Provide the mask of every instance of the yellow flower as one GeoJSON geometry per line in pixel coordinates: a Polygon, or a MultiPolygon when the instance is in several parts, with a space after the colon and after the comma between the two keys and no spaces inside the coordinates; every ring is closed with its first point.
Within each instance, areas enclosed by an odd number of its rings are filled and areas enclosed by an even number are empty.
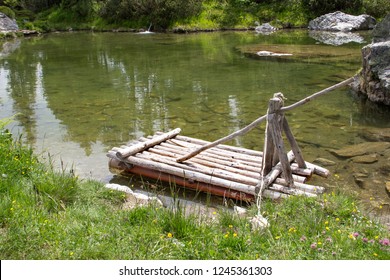
{"type": "Polygon", "coordinates": [[[292,227],[287,231],[290,233],[295,233],[297,230],[293,227],[292,227]]]}
{"type": "Polygon", "coordinates": [[[232,228],[233,228],[233,224],[232,226],[231,224],[227,227],[232,228]]]}
{"type": "Polygon", "coordinates": [[[325,221],[325,225],[328,225],[330,223],[327,221],[325,221]]]}
{"type": "Polygon", "coordinates": [[[331,229],[328,227],[326,227],[326,230],[329,231],[331,229]]]}
{"type": "Polygon", "coordinates": [[[233,237],[237,237],[238,235],[239,234],[235,233],[234,232],[233,237]]]}
{"type": "Polygon", "coordinates": [[[213,211],[212,214],[215,215],[218,213],[215,211],[213,211]]]}
{"type": "Polygon", "coordinates": [[[341,220],[338,218],[334,219],[338,222],[341,220]]]}
{"type": "Polygon", "coordinates": [[[169,232],[167,235],[168,238],[172,238],[173,236],[173,234],[169,232]]]}
{"type": "Polygon", "coordinates": [[[323,243],[320,241],[318,241],[317,244],[320,245],[323,243]]]}
{"type": "Polygon", "coordinates": [[[228,238],[229,237],[229,233],[226,233],[224,236],[224,238],[228,238]]]}
{"type": "Polygon", "coordinates": [[[68,255],[73,256],[74,254],[74,252],[70,252],[70,254],[68,255]]]}
{"type": "Polygon", "coordinates": [[[372,254],[376,257],[379,255],[376,253],[372,254]]]}
{"type": "Polygon", "coordinates": [[[277,240],[281,238],[281,236],[276,236],[275,239],[277,240]]]}

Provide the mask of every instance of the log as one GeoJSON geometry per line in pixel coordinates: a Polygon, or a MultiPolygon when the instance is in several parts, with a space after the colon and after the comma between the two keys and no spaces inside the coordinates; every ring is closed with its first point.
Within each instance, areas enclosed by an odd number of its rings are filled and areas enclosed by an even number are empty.
{"type": "Polygon", "coordinates": [[[126,162],[131,164],[149,169],[156,170],[165,173],[177,176],[182,177],[191,181],[196,181],[210,184],[223,187],[234,190],[250,194],[255,195],[255,188],[256,187],[230,181],[213,176],[205,175],[201,173],[187,170],[183,170],[182,168],[174,167],[164,163],[160,163],[145,159],[143,159],[133,156],[123,159],[126,162]]]}
{"type": "MultiPolygon", "coordinates": [[[[173,175],[158,171],[149,169],[142,167],[134,165],[129,167],[121,160],[116,158],[116,154],[111,152],[106,155],[110,157],[109,166],[113,173],[122,173],[120,174],[126,173],[144,176],[157,180],[160,180],[164,182],[172,183],[198,191],[201,191],[225,197],[246,201],[254,201],[254,195],[236,191],[207,183],[199,182],[195,182],[182,177],[173,175]],[[118,172],[114,172],[114,169],[118,169],[118,172]]],[[[286,194],[270,190],[265,190],[262,195],[267,198],[275,199],[285,198],[289,196],[286,194]]]]}
{"type": "Polygon", "coordinates": [[[309,162],[305,162],[307,166],[308,167],[314,170],[314,174],[318,175],[322,177],[326,178],[330,175],[330,171],[327,169],[317,165],[309,162]]]}
{"type": "Polygon", "coordinates": [[[181,129],[180,128],[176,128],[176,129],[158,136],[149,140],[150,141],[141,142],[126,148],[127,149],[121,149],[116,152],[118,158],[125,158],[132,155],[149,148],[169,139],[174,137],[180,133],[181,129]]]}

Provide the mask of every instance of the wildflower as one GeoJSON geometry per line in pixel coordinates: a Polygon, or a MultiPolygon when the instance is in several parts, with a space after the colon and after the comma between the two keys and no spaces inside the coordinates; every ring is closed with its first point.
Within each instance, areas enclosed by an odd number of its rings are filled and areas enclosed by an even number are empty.
{"type": "Polygon", "coordinates": [[[68,255],[73,256],[74,254],[74,252],[70,252],[70,254],[68,255]]]}
{"type": "Polygon", "coordinates": [[[303,242],[307,240],[306,236],[303,235],[300,239],[301,242],[303,242]]]}
{"type": "Polygon", "coordinates": [[[338,222],[341,220],[338,218],[334,219],[338,222]]]}
{"type": "Polygon", "coordinates": [[[317,242],[318,245],[322,245],[322,242],[320,241],[317,242]]]}
{"type": "Polygon", "coordinates": [[[281,238],[281,236],[275,236],[276,241],[277,240],[281,238]]]}
{"type": "Polygon", "coordinates": [[[233,237],[237,237],[238,235],[239,234],[235,233],[234,232],[233,237]]]}
{"type": "Polygon", "coordinates": [[[168,238],[172,238],[173,236],[173,234],[169,232],[168,232],[167,236],[168,238]]]}
{"type": "Polygon", "coordinates": [[[334,242],[333,241],[331,237],[328,237],[328,239],[327,237],[325,241],[330,243],[334,242]]]}
{"type": "Polygon", "coordinates": [[[372,197],[370,197],[371,202],[373,200],[375,199],[372,197]]]}
{"type": "Polygon", "coordinates": [[[329,221],[325,221],[325,223],[323,224],[328,225],[329,223],[329,221]]]}
{"type": "Polygon", "coordinates": [[[215,211],[213,211],[212,214],[215,215],[218,213],[215,211]]]}
{"type": "Polygon", "coordinates": [[[297,230],[293,227],[292,227],[287,231],[290,233],[295,233],[297,230]]]}
{"type": "Polygon", "coordinates": [[[328,227],[326,227],[326,230],[329,231],[331,229],[328,227]]]}
{"type": "Polygon", "coordinates": [[[233,225],[229,224],[228,228],[229,226],[229,228],[233,228],[233,225]]]}
{"type": "Polygon", "coordinates": [[[361,240],[366,243],[368,242],[368,237],[367,239],[366,237],[361,240]]]}
{"type": "Polygon", "coordinates": [[[390,243],[389,239],[385,238],[383,239],[382,239],[378,242],[382,245],[385,246],[389,246],[390,244],[390,243]]]}
{"type": "Polygon", "coordinates": [[[370,242],[368,243],[374,244],[375,242],[376,241],[372,239],[368,241],[370,242]]]}
{"type": "Polygon", "coordinates": [[[226,233],[224,236],[224,238],[228,238],[229,237],[229,233],[226,233]]]}
{"type": "Polygon", "coordinates": [[[376,253],[372,254],[376,257],[379,255],[376,253]]]}
{"type": "Polygon", "coordinates": [[[335,256],[336,254],[337,253],[333,251],[332,254],[332,256],[335,256]]]}
{"type": "Polygon", "coordinates": [[[358,232],[354,232],[353,234],[353,238],[354,236],[355,238],[359,236],[359,233],[358,232]]]}
{"type": "Polygon", "coordinates": [[[348,238],[355,240],[356,238],[352,233],[348,235],[348,238]]]}
{"type": "Polygon", "coordinates": [[[320,252],[324,251],[323,250],[323,248],[318,248],[317,250],[320,252]]]}
{"type": "Polygon", "coordinates": [[[310,246],[311,249],[316,249],[317,248],[317,244],[316,243],[312,243],[310,246]]]}

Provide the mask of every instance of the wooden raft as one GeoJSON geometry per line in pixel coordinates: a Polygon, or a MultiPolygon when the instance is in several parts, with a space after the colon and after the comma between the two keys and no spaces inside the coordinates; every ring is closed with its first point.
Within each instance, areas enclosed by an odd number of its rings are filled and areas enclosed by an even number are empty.
{"type": "Polygon", "coordinates": [[[284,113],[303,105],[316,98],[353,82],[354,76],[313,94],[291,105],[284,107],[284,97],[282,93],[277,93],[270,99],[267,114],[260,117],[245,127],[227,136],[212,142],[179,135],[182,130],[178,128],[166,133],[156,133],[155,135],[140,139],[120,148],[112,148],[108,153],[110,170],[114,173],[129,174],[135,174],[178,185],[196,190],[239,200],[257,200],[259,204],[262,196],[275,199],[292,195],[299,195],[314,196],[324,192],[324,187],[308,185],[306,181],[314,174],[324,177],[329,176],[329,170],[305,161],[297,142],[292,133],[284,113]],[[239,136],[245,134],[266,119],[267,121],[263,152],[221,144],[239,136]],[[283,135],[284,133],[291,147],[291,151],[286,152],[283,135]]]}
{"type": "MultiPolygon", "coordinates": [[[[201,154],[180,163],[176,160],[192,151],[210,143],[210,142],[194,138],[178,135],[182,131],[178,128],[166,133],[157,133],[146,138],[141,138],[125,146],[112,148],[108,153],[110,171],[114,173],[121,173],[122,175],[135,174],[170,183],[176,184],[191,189],[238,200],[253,201],[259,191],[259,182],[262,168],[263,152],[221,144],[209,149],[201,154]]],[[[306,161],[306,168],[299,168],[295,160],[294,152],[290,151],[287,155],[291,170],[294,184],[289,186],[285,179],[281,177],[282,169],[279,162],[269,171],[270,183],[262,193],[264,197],[275,199],[292,195],[299,195],[314,196],[325,191],[323,187],[311,185],[304,183],[314,174],[325,177],[330,173],[325,169],[306,161]]]]}

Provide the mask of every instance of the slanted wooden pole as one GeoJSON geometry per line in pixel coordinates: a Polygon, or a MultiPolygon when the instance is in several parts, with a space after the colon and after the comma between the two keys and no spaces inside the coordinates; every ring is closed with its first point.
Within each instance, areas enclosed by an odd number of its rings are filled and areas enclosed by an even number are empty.
{"type": "Polygon", "coordinates": [[[290,144],[296,158],[297,163],[300,168],[307,168],[306,164],[303,158],[302,153],[296,140],[293,135],[288,123],[287,119],[284,116],[283,123],[283,129],[288,140],[290,144]]]}

